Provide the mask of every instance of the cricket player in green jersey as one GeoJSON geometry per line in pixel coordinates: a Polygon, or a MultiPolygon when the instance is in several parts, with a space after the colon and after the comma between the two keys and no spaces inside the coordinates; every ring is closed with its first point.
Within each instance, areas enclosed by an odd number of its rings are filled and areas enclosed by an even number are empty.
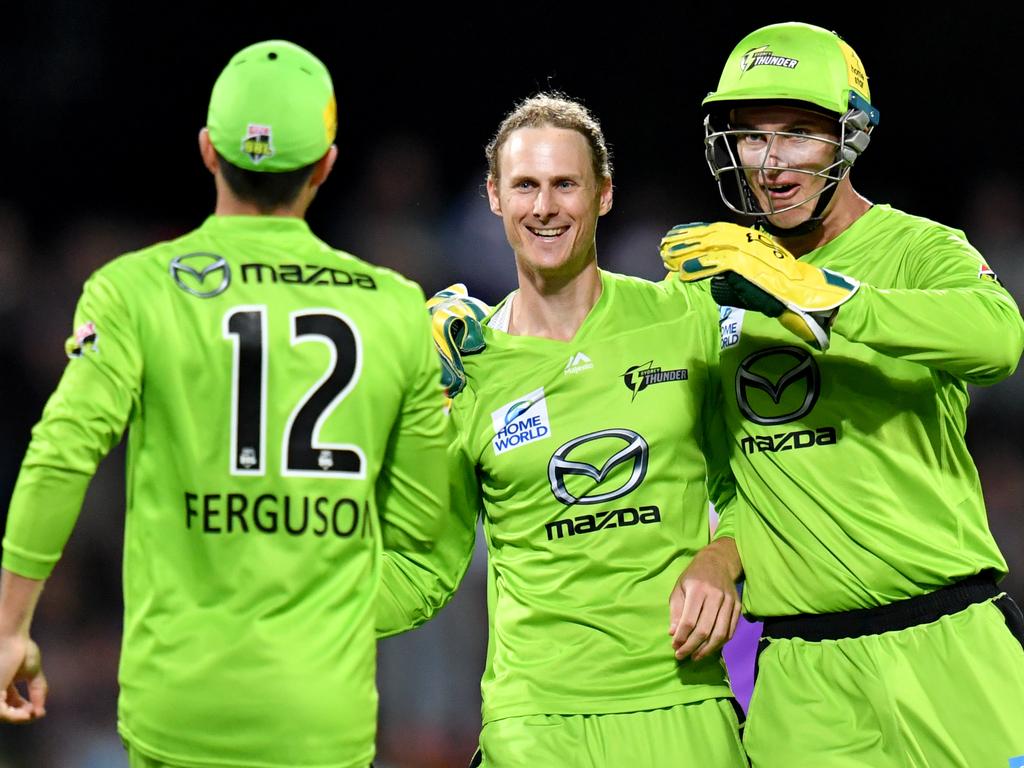
{"type": "Polygon", "coordinates": [[[374,614],[382,547],[410,554],[427,549],[440,530],[448,507],[443,402],[421,290],[411,282],[326,245],[312,234],[303,216],[335,160],[336,105],[329,73],[316,57],[296,45],[278,40],[251,45],[234,56],[213,86],[207,125],[199,134],[200,155],[217,182],[216,211],[196,231],[116,259],[90,277],[77,308],[66,371],[34,431],[13,496],[5,538],[0,606],[0,671],[6,691],[0,719],[19,722],[44,715],[46,685],[28,627],[44,581],[59,558],[96,464],[128,429],[124,642],[120,664],[119,726],[132,765],[363,768],[373,759],[376,722],[374,614]],[[27,698],[11,680],[28,682],[27,698]]]}
{"type": "Polygon", "coordinates": [[[969,384],[990,385],[1012,374],[1022,353],[1024,326],[1018,308],[962,232],[866,199],[852,188],[849,173],[879,121],[862,63],[852,49],[833,32],[789,22],[760,29],[743,39],[730,55],[716,90],[705,99],[707,159],[729,209],[758,219],[757,231],[728,223],[677,226],[662,242],[662,257],[684,282],[712,278],[711,293],[721,306],[721,369],[724,409],[738,491],[710,545],[745,573],[744,611],[765,621],[759,666],[744,739],[753,766],[1006,767],[1024,763],[1024,628],[1019,609],[997,586],[1007,567],[989,531],[978,474],[964,442],[969,384]]]}
{"type": "MultiPolygon", "coordinates": [[[[711,439],[722,434],[717,379],[718,330],[714,306],[705,292],[675,283],[658,284],[601,271],[596,261],[596,221],[612,207],[611,169],[601,127],[583,106],[564,97],[541,95],[523,102],[505,119],[488,149],[490,208],[501,218],[516,261],[519,285],[474,332],[487,353],[465,358],[461,392],[451,407],[452,520],[435,549],[425,556],[386,553],[377,627],[383,636],[404,631],[430,618],[456,590],[472,555],[477,517],[481,514],[488,547],[489,649],[482,683],[483,727],[477,764],[488,768],[575,767],[745,766],[733,701],[718,649],[735,628],[739,606],[732,579],[706,584],[700,565],[684,574],[687,621],[711,620],[713,637],[681,661],[663,639],[667,627],[665,596],[709,538],[707,475],[726,494],[731,478],[718,476],[711,439]]],[[[444,301],[434,303],[435,317],[445,316],[444,301]]]]}

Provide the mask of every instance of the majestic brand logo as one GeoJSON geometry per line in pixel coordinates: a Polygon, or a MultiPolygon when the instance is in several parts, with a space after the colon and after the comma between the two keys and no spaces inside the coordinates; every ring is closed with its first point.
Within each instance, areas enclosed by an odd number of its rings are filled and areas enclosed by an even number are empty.
{"type": "Polygon", "coordinates": [[[741,412],[749,421],[763,425],[779,425],[800,419],[812,410],[820,394],[820,373],[814,358],[806,351],[797,347],[788,346],[761,350],[750,355],[743,360],[737,370],[735,384],[736,401],[741,412]]]}
{"type": "Polygon", "coordinates": [[[551,430],[543,386],[511,402],[492,412],[492,421],[495,431],[493,442],[495,456],[524,445],[547,437],[551,430]]]}
{"type": "Polygon", "coordinates": [[[765,45],[748,51],[740,58],[740,66],[741,72],[746,72],[758,66],[775,66],[790,69],[794,69],[799,63],[798,59],[791,58],[778,55],[771,51],[769,45],[765,45]]]}
{"type": "Polygon", "coordinates": [[[647,472],[649,460],[649,446],[644,438],[633,430],[614,428],[587,434],[566,442],[555,451],[548,463],[548,475],[552,493],[562,504],[600,504],[625,496],[640,486],[647,472]],[[608,489],[602,487],[613,474],[618,478],[628,470],[629,474],[618,486],[608,489]],[[596,456],[601,462],[599,467],[593,462],[596,456]],[[574,477],[585,479],[571,481],[574,477]]]}
{"type": "Polygon", "coordinates": [[[170,274],[179,288],[194,296],[201,298],[211,298],[224,292],[229,286],[231,277],[229,265],[224,258],[216,254],[204,252],[197,252],[175,257],[170,263],[169,268],[170,274]]]}
{"type": "Polygon", "coordinates": [[[653,365],[653,361],[649,361],[643,364],[632,366],[626,370],[622,377],[625,385],[632,393],[631,403],[636,398],[637,394],[645,389],[650,385],[676,381],[684,381],[688,379],[688,369],[677,369],[663,370],[659,367],[653,365]]]}
{"type": "Polygon", "coordinates": [[[585,353],[579,352],[570,356],[567,364],[564,370],[564,375],[576,374],[593,368],[593,364],[590,358],[585,353]]]}

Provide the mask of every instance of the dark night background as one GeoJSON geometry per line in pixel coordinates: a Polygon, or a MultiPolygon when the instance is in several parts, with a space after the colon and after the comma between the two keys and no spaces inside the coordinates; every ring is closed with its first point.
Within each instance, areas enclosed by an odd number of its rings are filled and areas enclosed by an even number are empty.
{"type": "MultiPolygon", "coordinates": [[[[0,318],[0,503],[4,509],[31,429],[64,364],[63,344],[81,283],[94,268],[120,253],[191,230],[213,209],[213,185],[195,149],[213,80],[236,49],[265,38],[287,38],[316,52],[333,74],[338,103],[338,163],[310,213],[311,226],[329,243],[417,278],[429,294],[460,278],[479,296],[494,301],[513,287],[512,257],[482,195],[483,145],[513,102],[541,89],[557,88],[585,101],[602,121],[615,161],[616,206],[599,226],[599,259],[606,268],[660,278],[657,241],[677,221],[724,218],[725,212],[703,160],[701,98],[714,87],[727,54],[744,34],[766,23],[798,19],[838,30],[864,61],[882,124],[853,173],[854,184],[866,197],[964,229],[1020,303],[1024,295],[1024,202],[1017,18],[975,3],[953,10],[831,3],[816,11],[750,12],[744,5],[678,4],[660,14],[637,2],[604,15],[594,6],[575,8],[517,4],[457,13],[447,4],[402,11],[398,6],[133,4],[41,0],[4,4],[0,11],[0,318]]],[[[121,450],[101,467],[64,560],[50,580],[35,622],[53,691],[47,720],[26,728],[0,728],[0,768],[113,768],[124,764],[114,725],[120,609],[121,450]]],[[[427,768],[465,764],[475,743],[485,639],[483,563],[479,557],[460,594],[439,619],[420,631],[382,644],[380,766],[427,768]]],[[[974,393],[968,437],[981,473],[994,531],[1014,571],[1005,586],[1024,599],[1024,439],[1024,375],[974,393]]]]}

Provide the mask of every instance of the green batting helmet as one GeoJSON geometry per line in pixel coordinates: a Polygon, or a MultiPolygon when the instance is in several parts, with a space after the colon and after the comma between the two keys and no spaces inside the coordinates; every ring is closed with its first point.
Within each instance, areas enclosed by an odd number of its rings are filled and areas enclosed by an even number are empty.
{"type": "Polygon", "coordinates": [[[879,120],[879,112],[871,103],[867,76],[857,53],[834,32],[807,23],[789,22],[767,26],[750,33],[734,48],[727,61],[717,87],[702,102],[706,109],[705,126],[707,160],[727,207],[740,213],[762,217],[806,203],[806,199],[780,210],[763,211],[754,199],[743,172],[764,169],[743,167],[735,150],[734,134],[729,123],[729,110],[735,106],[760,102],[794,106],[834,115],[840,129],[833,165],[815,173],[829,181],[818,194],[819,199],[808,227],[815,226],[838,184],[869,143],[871,132],[879,120]],[[722,184],[731,178],[739,188],[739,201],[732,201],[722,184]]]}

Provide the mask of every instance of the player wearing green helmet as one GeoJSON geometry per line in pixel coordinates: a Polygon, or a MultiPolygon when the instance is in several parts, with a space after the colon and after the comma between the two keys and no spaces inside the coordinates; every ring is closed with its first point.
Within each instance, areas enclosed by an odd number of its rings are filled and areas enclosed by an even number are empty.
{"type": "Polygon", "coordinates": [[[867,200],[853,189],[848,171],[863,151],[877,119],[861,60],[835,33],[805,24],[787,23],[762,28],[743,39],[728,58],[718,89],[707,97],[707,159],[730,209],[755,216],[765,232],[724,223],[679,226],[663,240],[662,257],[684,282],[714,278],[711,293],[721,306],[720,378],[739,501],[726,509],[711,547],[724,556],[739,554],[730,567],[745,574],[744,612],[764,620],[764,633],[744,741],[755,768],[814,766],[1013,766],[1024,763],[1024,617],[998,584],[1007,566],[989,531],[978,473],[964,441],[969,385],[992,385],[1014,372],[1024,346],[1024,322],[1015,303],[962,232],[867,200]]]}
{"type": "Polygon", "coordinates": [[[732,51],[717,88],[704,99],[706,158],[726,206],[738,213],[759,217],[761,225],[770,232],[791,235],[807,233],[820,226],[823,214],[858,157],[867,148],[872,131],[879,121],[879,112],[870,102],[870,92],[863,64],[850,46],[834,34],[812,25],[791,23],[770,26],[750,34],[732,51]],[[802,123],[751,127],[746,109],[769,106],[799,109],[802,123]],[[797,226],[779,222],[779,215],[798,208],[810,212],[797,226]],[[778,175],[788,172],[791,177],[779,183],[778,175]]]}

